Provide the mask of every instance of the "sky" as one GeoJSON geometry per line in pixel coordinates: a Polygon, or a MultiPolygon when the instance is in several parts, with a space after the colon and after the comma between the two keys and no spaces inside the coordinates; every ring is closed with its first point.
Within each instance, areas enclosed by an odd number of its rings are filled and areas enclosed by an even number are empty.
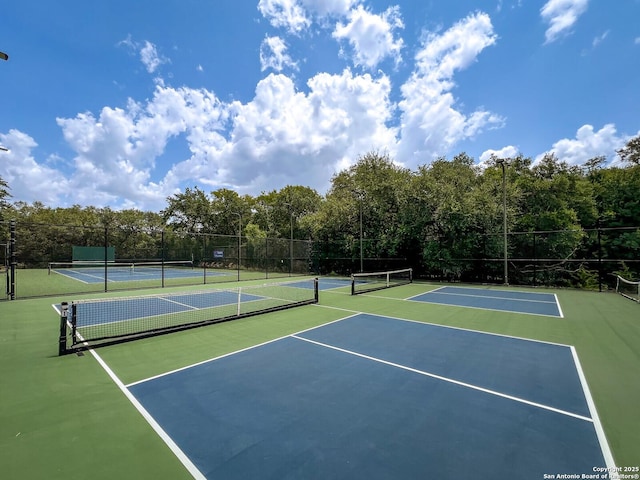
{"type": "Polygon", "coordinates": [[[0,176],[10,186],[11,201],[40,202],[50,207],[89,206],[158,211],[167,206],[167,197],[196,186],[207,193],[223,187],[254,196],[290,185],[308,186],[325,195],[334,176],[371,151],[387,154],[399,165],[414,170],[439,158],[466,152],[480,165],[492,155],[506,158],[521,154],[538,162],[548,152],[575,166],[603,155],[612,166],[620,161],[615,152],[640,133],[640,0],[410,0],[396,1],[370,0],[94,0],[23,0],[4,3],[0,23],[0,50],[10,56],[0,63],[0,147],[0,176]]]}

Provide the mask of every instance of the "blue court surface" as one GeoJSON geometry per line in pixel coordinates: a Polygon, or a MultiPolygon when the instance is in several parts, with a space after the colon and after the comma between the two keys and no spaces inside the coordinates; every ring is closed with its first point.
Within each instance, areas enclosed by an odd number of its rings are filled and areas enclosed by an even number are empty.
{"type": "Polygon", "coordinates": [[[563,317],[558,300],[555,294],[547,293],[530,292],[446,286],[409,298],[408,300],[446,305],[519,313],[541,315],[557,317],[563,317]]]}
{"type": "Polygon", "coordinates": [[[249,479],[428,479],[541,479],[552,473],[592,474],[594,467],[614,465],[574,349],[570,347],[359,313],[339,321],[189,367],[125,386],[156,430],[196,478],[249,479]]]}

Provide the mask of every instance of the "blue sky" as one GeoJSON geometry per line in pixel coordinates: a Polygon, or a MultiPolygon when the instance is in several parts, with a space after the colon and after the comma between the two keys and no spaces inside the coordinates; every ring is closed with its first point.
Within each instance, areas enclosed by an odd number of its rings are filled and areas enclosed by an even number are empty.
{"type": "Polygon", "coordinates": [[[0,61],[0,145],[10,150],[0,153],[0,176],[9,184],[13,201],[40,201],[49,206],[92,205],[160,211],[169,196],[195,185],[207,192],[226,187],[251,196],[292,185],[306,185],[326,194],[332,176],[370,151],[388,152],[394,160],[412,170],[437,158],[465,152],[482,164],[492,153],[505,158],[520,153],[536,160],[548,151],[574,165],[603,154],[613,164],[618,161],[615,151],[640,132],[640,21],[640,0],[455,0],[441,1],[323,0],[189,0],[137,1],[24,0],[5,3],[0,21],[0,50],[9,54],[9,61],[0,61]]]}

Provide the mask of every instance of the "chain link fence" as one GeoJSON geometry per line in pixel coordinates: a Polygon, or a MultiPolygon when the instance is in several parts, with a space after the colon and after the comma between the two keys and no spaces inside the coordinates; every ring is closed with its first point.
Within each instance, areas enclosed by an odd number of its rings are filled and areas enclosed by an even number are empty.
{"type": "Polygon", "coordinates": [[[347,276],[353,273],[414,268],[414,278],[433,281],[487,283],[540,286],[567,287],[604,290],[615,286],[614,272],[632,280],[640,278],[640,227],[623,227],[524,232],[510,232],[507,237],[507,279],[504,278],[504,237],[502,233],[469,233],[445,236],[429,235],[408,245],[389,245],[389,240],[349,238],[338,241],[330,239],[316,241],[292,239],[176,232],[171,230],[143,230],[125,226],[119,227],[74,226],[0,221],[0,300],[74,293],[88,293],[277,278],[298,275],[330,275],[347,276]],[[90,249],[92,258],[74,258],[74,247],[79,251],[90,249]]]}

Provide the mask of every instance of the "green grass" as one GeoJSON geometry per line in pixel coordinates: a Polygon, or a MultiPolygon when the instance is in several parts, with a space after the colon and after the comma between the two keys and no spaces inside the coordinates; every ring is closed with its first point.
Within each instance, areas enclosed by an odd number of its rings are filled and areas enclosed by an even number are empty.
{"type": "MultiPolygon", "coordinates": [[[[566,344],[575,346],[617,465],[632,466],[640,462],[640,411],[637,407],[640,389],[640,305],[614,294],[564,290],[555,291],[561,303],[565,319],[408,302],[401,300],[434,287],[425,284],[414,284],[354,297],[347,294],[348,288],[333,292],[321,291],[319,304],[99,349],[98,353],[124,384],[254,345],[344,317],[353,310],[566,344]]],[[[3,478],[40,479],[111,478],[139,478],[172,479],[190,478],[189,474],[101,367],[90,353],[57,357],[58,318],[51,305],[67,298],[54,297],[0,303],[0,464],[3,478]]]]}

